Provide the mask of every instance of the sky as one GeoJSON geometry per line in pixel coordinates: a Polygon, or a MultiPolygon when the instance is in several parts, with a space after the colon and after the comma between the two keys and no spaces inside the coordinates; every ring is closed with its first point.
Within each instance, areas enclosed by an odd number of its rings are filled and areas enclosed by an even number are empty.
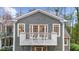
{"type": "MultiPolygon", "coordinates": [[[[47,8],[52,8],[52,7],[11,7],[12,9],[14,9],[18,12],[20,11],[20,8],[22,10],[23,13],[27,13],[29,9],[32,9],[35,8],[35,9],[42,9],[42,10],[46,10],[47,8]]],[[[73,12],[74,9],[73,7],[66,7],[67,8],[67,13],[70,13],[73,12]]],[[[0,7],[0,9],[6,8],[6,7],[0,7]]],[[[0,14],[1,14],[1,11],[0,14]]],[[[10,8],[10,7],[9,7],[10,8]]]]}
{"type": "MultiPolygon", "coordinates": [[[[16,14],[20,12],[20,11],[24,14],[28,13],[30,9],[39,9],[46,10],[50,12],[48,9],[49,8],[50,9],[54,7],[0,7],[0,16],[1,16],[5,13],[12,14],[10,15],[14,18],[16,15],[16,14]]],[[[66,14],[72,14],[74,11],[75,13],[75,11],[74,7],[63,7],[66,8],[65,12],[66,10],[66,14]]],[[[74,15],[73,22],[74,23],[75,23],[77,19],[76,18],[74,15]]],[[[64,10],[62,12],[64,15],[64,10]]],[[[54,12],[55,11],[51,12],[54,13],[54,12]]]]}

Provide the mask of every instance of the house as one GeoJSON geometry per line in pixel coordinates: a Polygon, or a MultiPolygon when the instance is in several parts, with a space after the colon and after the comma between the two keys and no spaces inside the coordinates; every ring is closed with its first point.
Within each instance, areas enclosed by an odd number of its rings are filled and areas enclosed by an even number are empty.
{"type": "Polygon", "coordinates": [[[2,37],[0,37],[0,49],[6,47],[13,47],[13,25],[14,21],[12,20],[8,20],[4,19],[3,21],[1,20],[0,24],[1,22],[0,27],[1,31],[0,32],[2,37]]]}
{"type": "Polygon", "coordinates": [[[15,22],[13,26],[14,26],[13,33],[13,50],[16,51],[62,51],[64,50],[69,51],[70,49],[70,37],[67,32],[65,28],[64,27],[64,23],[68,21],[64,19],[50,13],[43,10],[36,9],[38,10],[35,10],[23,15],[16,18],[17,21],[15,22]]]}

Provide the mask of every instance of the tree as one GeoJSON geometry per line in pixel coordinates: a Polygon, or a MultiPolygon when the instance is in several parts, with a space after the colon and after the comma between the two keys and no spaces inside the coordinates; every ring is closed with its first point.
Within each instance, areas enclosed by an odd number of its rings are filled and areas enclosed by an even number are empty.
{"type": "Polygon", "coordinates": [[[79,8],[77,7],[75,8],[77,12],[77,17],[78,25],[78,29],[77,34],[78,32],[77,42],[79,45],[79,8]]]}

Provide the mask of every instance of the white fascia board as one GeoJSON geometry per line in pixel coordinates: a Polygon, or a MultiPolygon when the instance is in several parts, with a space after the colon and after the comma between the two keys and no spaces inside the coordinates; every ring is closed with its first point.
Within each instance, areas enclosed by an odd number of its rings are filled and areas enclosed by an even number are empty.
{"type": "Polygon", "coordinates": [[[60,21],[61,22],[68,22],[66,20],[62,18],[50,13],[42,10],[40,9],[36,9],[38,10],[35,10],[26,14],[23,15],[16,18],[16,20],[23,19],[21,18],[27,17],[38,12],[42,13],[47,15],[60,21]],[[65,21],[62,21],[63,20],[65,21]]]}

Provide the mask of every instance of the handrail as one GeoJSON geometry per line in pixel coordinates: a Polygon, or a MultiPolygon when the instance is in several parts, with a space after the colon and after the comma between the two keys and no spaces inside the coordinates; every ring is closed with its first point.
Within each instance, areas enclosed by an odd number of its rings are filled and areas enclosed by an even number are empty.
{"type": "Polygon", "coordinates": [[[55,33],[20,33],[20,45],[57,45],[57,33],[53,32],[55,33]]]}

